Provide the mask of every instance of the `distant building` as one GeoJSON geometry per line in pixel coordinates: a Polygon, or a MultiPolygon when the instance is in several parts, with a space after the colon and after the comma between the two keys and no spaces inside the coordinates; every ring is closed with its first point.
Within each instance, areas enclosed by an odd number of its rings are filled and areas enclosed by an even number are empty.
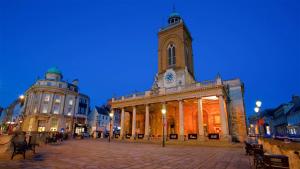
{"type": "Polygon", "coordinates": [[[288,124],[287,129],[288,129],[288,133],[293,136],[299,136],[300,138],[300,97],[298,96],[293,96],[292,99],[293,106],[289,112],[287,114],[287,120],[288,124]]]}
{"type": "MultiPolygon", "coordinates": [[[[95,131],[103,133],[108,133],[106,132],[110,131],[110,117],[109,115],[110,111],[110,107],[106,105],[104,105],[100,107],[96,106],[90,114],[88,120],[89,118],[89,126],[91,129],[91,133],[95,132],[95,131]]],[[[118,130],[120,118],[119,113],[114,113],[114,119],[113,121],[114,123],[112,127],[114,131],[118,130]]]]}
{"type": "Polygon", "coordinates": [[[6,108],[4,109],[2,109],[2,113],[0,115],[0,124],[2,124],[0,129],[2,133],[3,132],[12,132],[15,127],[17,127],[19,128],[21,123],[23,122],[23,118],[22,114],[24,107],[24,100],[16,99],[6,108]],[[3,126],[7,126],[7,128],[5,127],[3,126]]]}
{"type": "Polygon", "coordinates": [[[89,125],[91,128],[91,133],[96,132],[100,132],[105,133],[110,130],[109,126],[110,121],[109,112],[110,111],[108,107],[104,106],[98,107],[99,106],[95,106],[95,108],[94,108],[89,116],[89,125]]]}
{"type": "Polygon", "coordinates": [[[25,116],[24,122],[22,128],[25,131],[36,131],[40,132],[49,131],[55,131],[74,132],[78,134],[86,130],[87,118],[87,112],[88,114],[90,100],[88,96],[83,94],[79,93],[78,86],[78,80],[74,80],[71,84],[65,81],[64,82],[62,73],[56,68],[50,68],[46,73],[44,79],[39,79],[26,91],[25,95],[24,118],[25,116]]]}
{"type": "MultiPolygon", "coordinates": [[[[256,129],[257,132],[258,130],[260,135],[268,137],[268,136],[277,137],[300,137],[300,97],[298,96],[293,96],[291,101],[287,103],[284,103],[280,105],[274,109],[267,109],[261,112],[257,115],[254,115],[248,118],[250,126],[249,127],[249,131],[250,129],[253,134],[253,128],[257,128],[256,129]]],[[[258,132],[255,133],[258,134],[258,132]]]]}

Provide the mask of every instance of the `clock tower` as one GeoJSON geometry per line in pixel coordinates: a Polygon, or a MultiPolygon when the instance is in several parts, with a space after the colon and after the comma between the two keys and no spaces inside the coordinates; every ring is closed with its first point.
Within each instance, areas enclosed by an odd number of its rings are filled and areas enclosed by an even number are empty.
{"type": "Polygon", "coordinates": [[[156,81],[158,87],[163,88],[168,88],[178,86],[182,86],[190,84],[195,83],[194,74],[193,58],[192,43],[192,38],[187,28],[179,14],[175,12],[172,12],[168,19],[168,25],[165,27],[160,29],[158,33],[158,71],[156,81]]]}

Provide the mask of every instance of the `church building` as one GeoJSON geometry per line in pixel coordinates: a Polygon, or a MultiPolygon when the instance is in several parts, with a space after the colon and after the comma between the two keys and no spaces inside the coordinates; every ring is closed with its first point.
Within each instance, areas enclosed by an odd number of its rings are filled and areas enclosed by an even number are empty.
{"type": "Polygon", "coordinates": [[[174,140],[184,141],[191,140],[206,141],[204,140],[215,139],[225,141],[244,141],[246,138],[246,121],[244,103],[244,86],[240,79],[224,80],[218,75],[212,80],[199,82],[195,80],[195,72],[193,60],[192,37],[186,25],[180,15],[174,12],[169,17],[167,26],[159,30],[158,35],[158,70],[151,90],[111,99],[112,112],[121,112],[120,129],[120,139],[131,139],[160,140],[165,136],[169,141],[174,140]]]}

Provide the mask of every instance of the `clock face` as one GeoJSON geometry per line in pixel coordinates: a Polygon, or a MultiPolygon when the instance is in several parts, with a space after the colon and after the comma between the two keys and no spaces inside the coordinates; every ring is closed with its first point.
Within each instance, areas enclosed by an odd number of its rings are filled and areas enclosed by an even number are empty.
{"type": "Polygon", "coordinates": [[[164,75],[164,83],[165,87],[170,87],[175,86],[176,82],[176,72],[175,74],[174,70],[170,69],[166,71],[164,75]]]}
{"type": "Polygon", "coordinates": [[[170,72],[168,72],[165,77],[165,79],[168,83],[172,83],[174,80],[174,74],[170,72]]]}

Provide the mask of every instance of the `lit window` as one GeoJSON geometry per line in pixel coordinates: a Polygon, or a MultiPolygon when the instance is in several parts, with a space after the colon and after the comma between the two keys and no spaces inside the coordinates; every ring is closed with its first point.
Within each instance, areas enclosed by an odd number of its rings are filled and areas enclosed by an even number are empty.
{"type": "Polygon", "coordinates": [[[48,94],[46,94],[44,98],[44,99],[45,102],[49,102],[50,100],[50,95],[48,94]]]}
{"type": "Polygon", "coordinates": [[[57,119],[52,119],[51,122],[51,126],[50,131],[57,131],[58,121],[57,119]]]}
{"type": "Polygon", "coordinates": [[[45,105],[43,107],[42,113],[47,113],[48,109],[47,111],[48,107],[49,106],[45,105]]]}
{"type": "Polygon", "coordinates": [[[73,105],[73,100],[71,98],[69,101],[69,105],[73,105]]]}
{"type": "Polygon", "coordinates": [[[53,108],[53,114],[59,114],[59,108],[60,108],[58,104],[55,104],[53,108]]]}
{"type": "Polygon", "coordinates": [[[45,127],[38,127],[38,132],[44,132],[45,131],[45,127]]]}
{"type": "Polygon", "coordinates": [[[55,95],[55,103],[60,103],[61,100],[59,95],[55,95]]]}
{"type": "Polygon", "coordinates": [[[68,107],[68,115],[71,115],[72,113],[72,107],[68,107]]]}

